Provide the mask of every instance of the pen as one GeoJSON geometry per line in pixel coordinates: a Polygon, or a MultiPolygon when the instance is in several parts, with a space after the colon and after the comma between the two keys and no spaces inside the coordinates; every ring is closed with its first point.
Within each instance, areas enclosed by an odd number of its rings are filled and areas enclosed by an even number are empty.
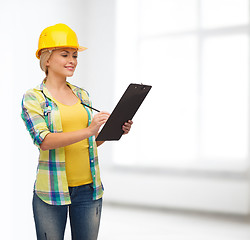
{"type": "Polygon", "coordinates": [[[83,105],[89,108],[98,112],[100,112],[100,111],[90,106],[83,103],[82,102],[83,105]]]}

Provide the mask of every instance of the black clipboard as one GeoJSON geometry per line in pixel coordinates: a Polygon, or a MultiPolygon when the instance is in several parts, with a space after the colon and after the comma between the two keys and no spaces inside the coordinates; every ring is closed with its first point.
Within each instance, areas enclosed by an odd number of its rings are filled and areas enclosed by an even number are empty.
{"type": "Polygon", "coordinates": [[[103,127],[96,139],[96,141],[104,141],[119,140],[123,134],[122,126],[123,126],[125,122],[132,119],[137,111],[150,90],[152,86],[140,84],[130,84],[114,109],[109,118],[103,127]]]}

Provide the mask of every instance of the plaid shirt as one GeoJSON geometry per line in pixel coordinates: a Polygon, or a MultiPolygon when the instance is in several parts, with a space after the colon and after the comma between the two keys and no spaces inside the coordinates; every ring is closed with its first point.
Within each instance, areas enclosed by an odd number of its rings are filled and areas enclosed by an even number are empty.
{"type": "MultiPolygon", "coordinates": [[[[37,170],[37,174],[34,189],[37,195],[45,202],[52,205],[66,205],[71,203],[68,187],[65,166],[65,154],[64,147],[44,151],[40,149],[40,145],[45,137],[49,133],[58,133],[63,132],[59,109],[46,87],[44,82],[43,82],[35,88],[27,91],[23,96],[22,105],[22,111],[21,116],[32,138],[34,143],[40,150],[38,167],[37,170]]],[[[96,200],[102,197],[103,193],[103,187],[101,182],[100,175],[97,152],[97,148],[94,135],[89,138],[89,148],[90,166],[93,182],[94,193],[93,194],[93,199],[96,200]]],[[[67,83],[72,90],[81,101],[83,103],[91,106],[87,91],[67,83]]],[[[92,118],[92,113],[90,109],[84,106],[88,114],[88,126],[91,122],[92,118]]]]}

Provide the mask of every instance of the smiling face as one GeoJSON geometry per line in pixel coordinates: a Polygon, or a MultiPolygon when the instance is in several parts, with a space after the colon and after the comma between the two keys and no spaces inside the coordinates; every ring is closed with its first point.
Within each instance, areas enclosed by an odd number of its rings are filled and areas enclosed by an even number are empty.
{"type": "Polygon", "coordinates": [[[48,75],[58,76],[63,77],[69,77],[73,76],[75,70],[77,65],[77,61],[78,53],[76,49],[68,48],[64,48],[60,49],[54,50],[46,65],[48,69],[48,75]]]}

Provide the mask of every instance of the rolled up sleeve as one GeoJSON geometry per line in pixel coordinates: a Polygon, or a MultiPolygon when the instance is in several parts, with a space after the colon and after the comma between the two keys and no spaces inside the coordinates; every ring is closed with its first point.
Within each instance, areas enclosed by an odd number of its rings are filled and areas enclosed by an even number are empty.
{"type": "Polygon", "coordinates": [[[46,136],[46,135],[50,133],[45,120],[44,113],[43,109],[42,109],[40,104],[34,93],[30,91],[29,91],[24,94],[22,101],[22,109],[21,116],[25,124],[25,125],[31,136],[35,145],[40,148],[40,145],[46,136]]]}

